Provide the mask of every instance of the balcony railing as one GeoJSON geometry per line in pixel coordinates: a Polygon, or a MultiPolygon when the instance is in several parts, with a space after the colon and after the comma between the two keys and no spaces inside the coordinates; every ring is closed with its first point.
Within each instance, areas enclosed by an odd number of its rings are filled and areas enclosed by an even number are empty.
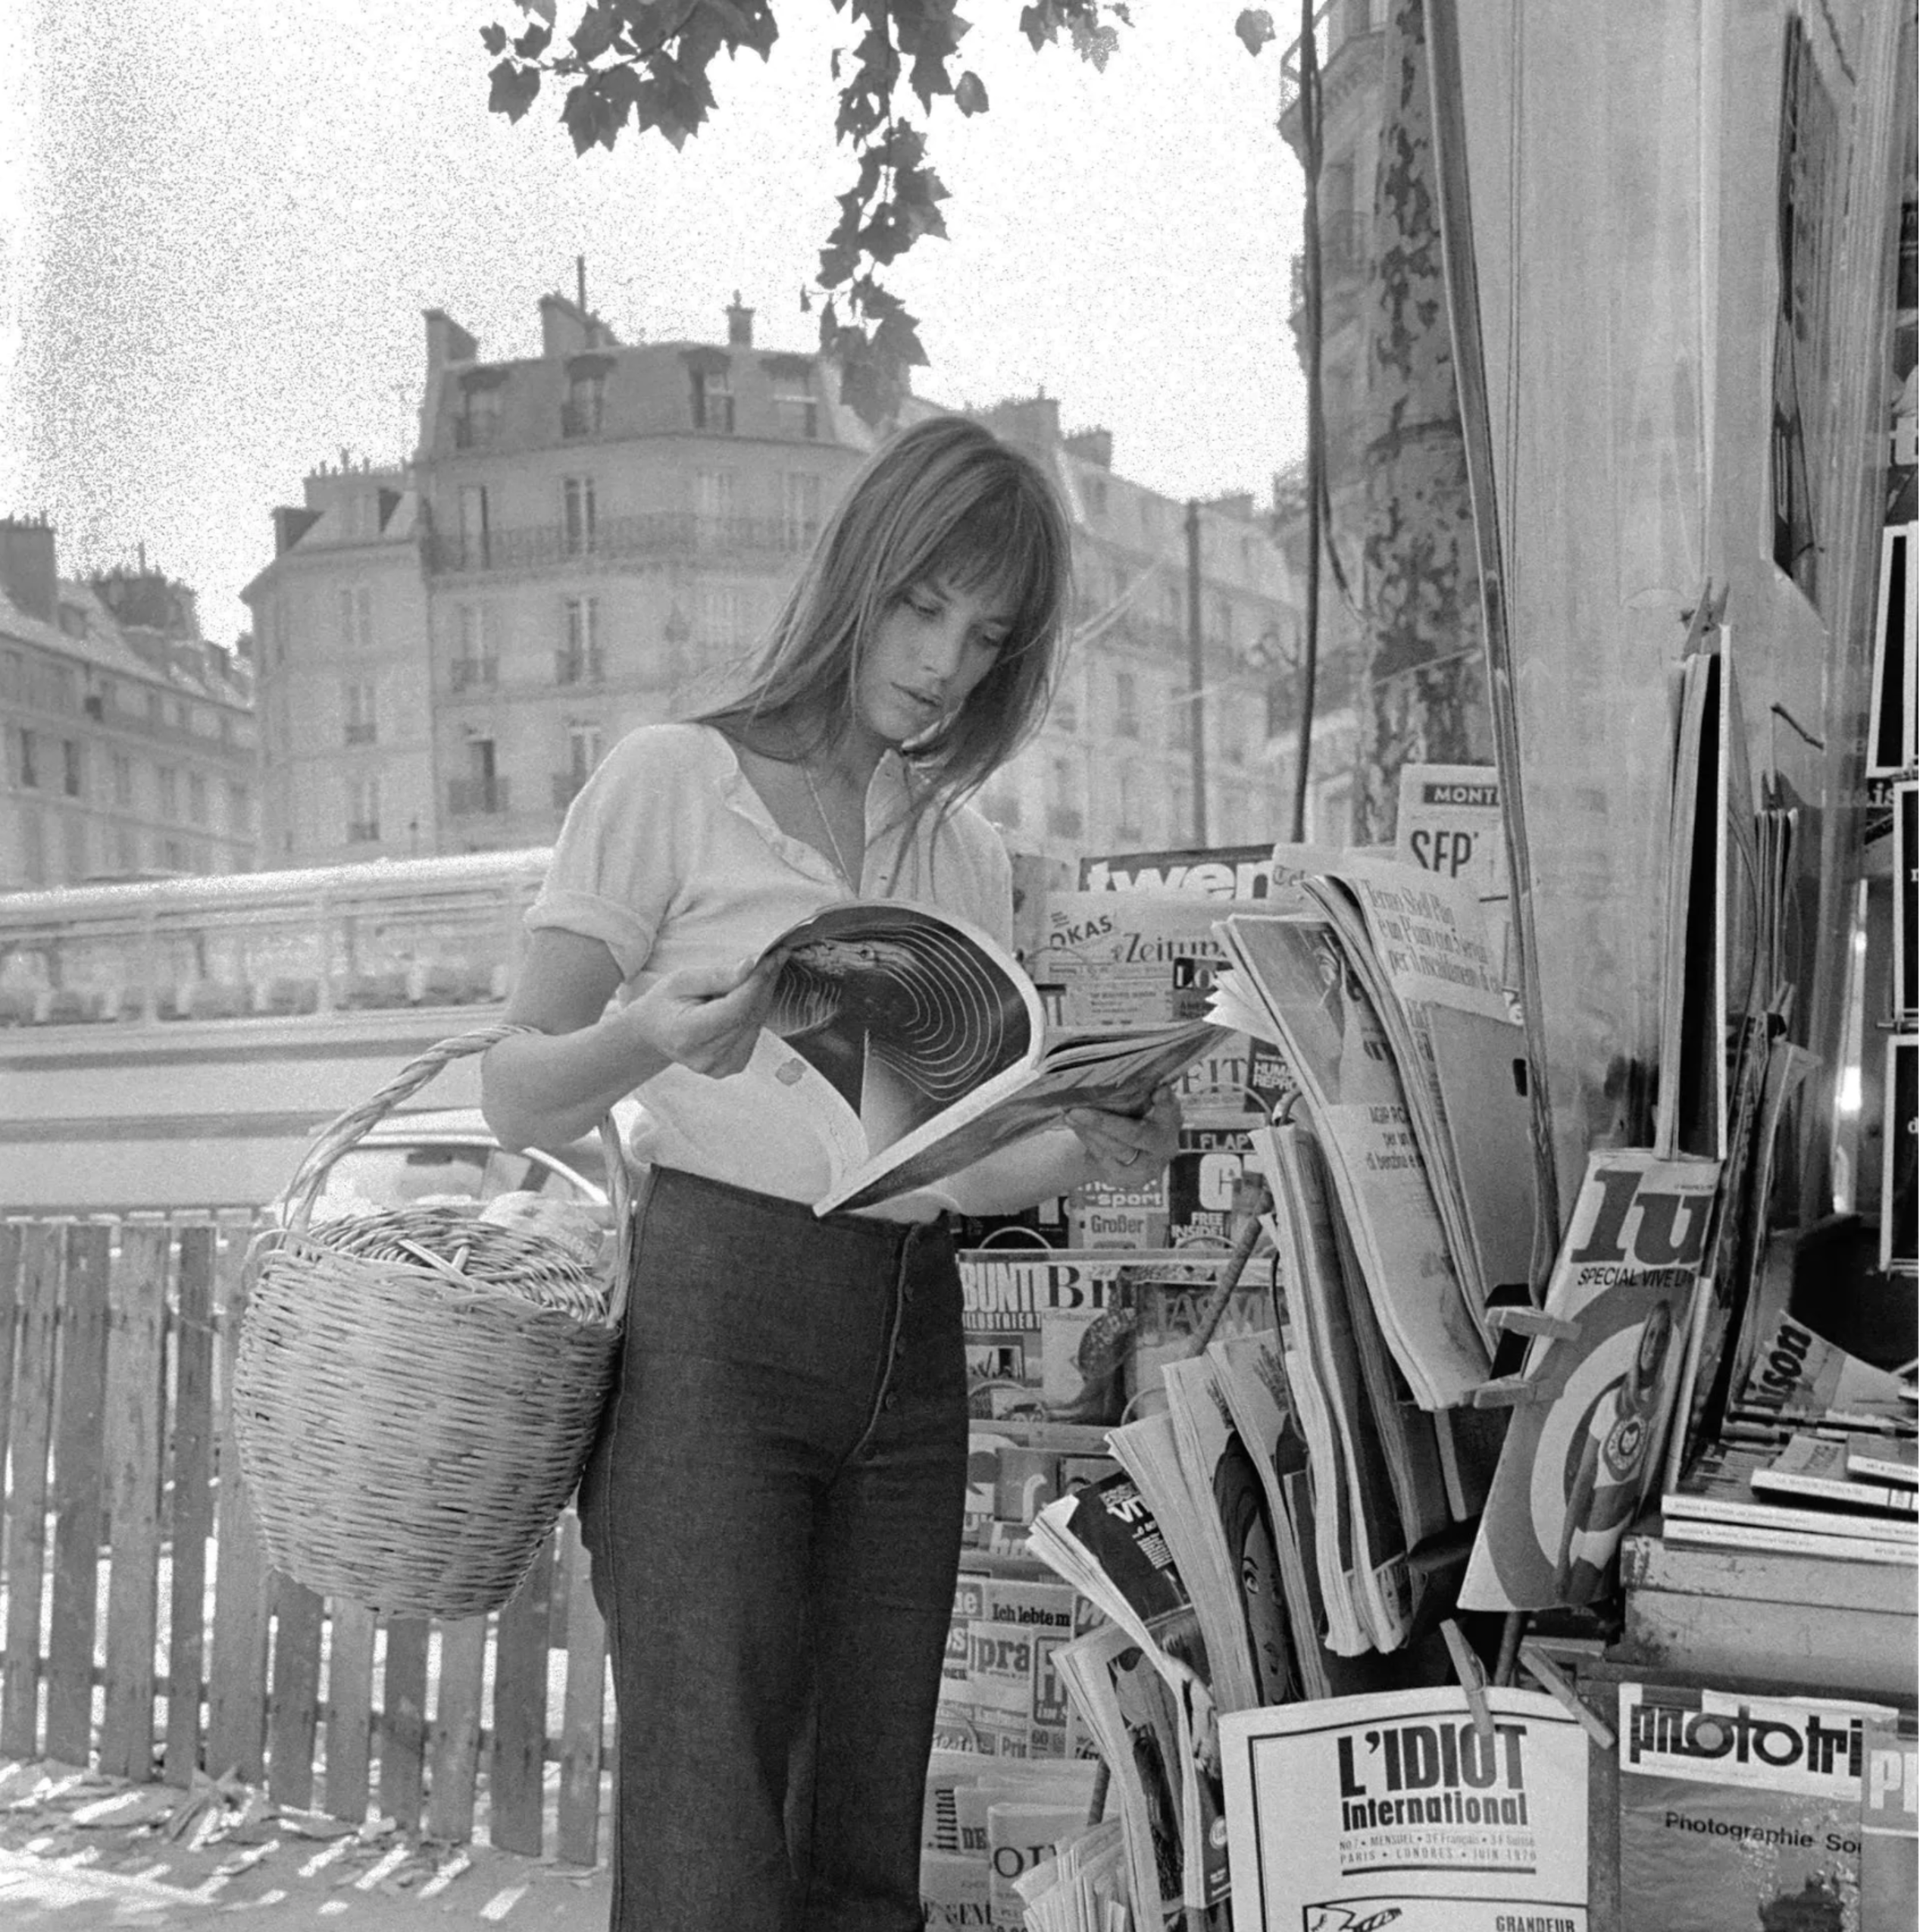
{"type": "Polygon", "coordinates": [[[493,655],[477,658],[455,658],[449,664],[451,689],[458,693],[476,686],[493,686],[498,678],[498,659],[493,655]]]}
{"type": "Polygon", "coordinates": [[[559,524],[490,530],[485,537],[453,533],[428,537],[424,547],[428,569],[435,574],[527,569],[585,561],[692,556],[724,558],[795,556],[813,542],[818,526],[793,520],[706,517],[689,512],[662,512],[635,517],[599,519],[590,534],[559,524]]]}
{"type": "Polygon", "coordinates": [[[457,779],[449,781],[449,808],[451,817],[459,818],[499,815],[508,812],[509,793],[508,780],[503,777],[487,779],[457,779]]]}
{"type": "MultiPolygon", "coordinates": [[[[1350,41],[1386,30],[1389,21],[1391,0],[1323,0],[1315,16],[1314,36],[1318,67],[1325,72],[1337,56],[1350,41]]],[[[1281,62],[1280,114],[1286,117],[1296,107],[1299,99],[1302,43],[1299,36],[1288,48],[1281,62]]]]}
{"type": "Polygon", "coordinates": [[[375,724],[370,720],[349,720],[344,725],[344,742],[349,746],[367,745],[376,742],[377,733],[375,724]]]}

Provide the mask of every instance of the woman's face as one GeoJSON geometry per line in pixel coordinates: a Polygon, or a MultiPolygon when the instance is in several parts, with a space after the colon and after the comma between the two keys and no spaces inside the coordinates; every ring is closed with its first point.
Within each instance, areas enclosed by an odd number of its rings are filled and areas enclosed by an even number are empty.
{"type": "Polygon", "coordinates": [[[993,667],[1008,635],[1008,614],[980,594],[939,581],[914,585],[888,610],[866,654],[853,694],[858,725],[885,746],[899,746],[919,739],[959,707],[993,667]]]}

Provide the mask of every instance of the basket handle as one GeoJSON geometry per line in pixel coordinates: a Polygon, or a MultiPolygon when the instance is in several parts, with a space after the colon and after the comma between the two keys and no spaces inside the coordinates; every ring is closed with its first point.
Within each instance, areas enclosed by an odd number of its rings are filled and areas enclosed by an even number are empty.
{"type": "MultiPolygon", "coordinates": [[[[514,1035],[540,1030],[524,1023],[503,1021],[448,1038],[426,1049],[364,1101],[340,1114],[314,1137],[276,1206],[282,1227],[295,1236],[305,1235],[325,1176],[336,1161],[400,1103],[421,1089],[454,1060],[479,1053],[514,1035]]],[[[617,1236],[614,1277],[608,1299],[608,1324],[618,1326],[624,1313],[633,1236],[631,1186],[624,1152],[611,1114],[602,1116],[599,1131],[617,1236]]]]}

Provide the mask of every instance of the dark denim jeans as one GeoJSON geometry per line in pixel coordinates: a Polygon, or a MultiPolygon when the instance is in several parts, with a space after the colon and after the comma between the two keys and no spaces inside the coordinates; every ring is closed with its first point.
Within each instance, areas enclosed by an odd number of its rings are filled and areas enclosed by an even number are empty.
{"type": "Polygon", "coordinates": [[[673,1171],[656,1170],[642,1215],[619,1381],[581,1489],[580,1516],[610,1644],[619,1718],[614,1932],[911,1932],[920,1926],[919,1839],[923,1787],[958,1552],[968,1432],[958,1280],[946,1225],[910,1227],[846,1215],[819,1219],[808,1208],[673,1171]]]}

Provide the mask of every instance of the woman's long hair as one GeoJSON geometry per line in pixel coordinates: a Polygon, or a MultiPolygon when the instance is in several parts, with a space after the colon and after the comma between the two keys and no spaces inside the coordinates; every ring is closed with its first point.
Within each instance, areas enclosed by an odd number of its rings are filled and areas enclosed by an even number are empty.
{"type": "Polygon", "coordinates": [[[761,649],[737,675],[733,693],[697,715],[767,756],[798,760],[830,747],[855,719],[855,695],[865,656],[890,608],[916,585],[936,583],[983,597],[1008,615],[1008,636],[993,665],[962,705],[908,751],[918,780],[916,808],[948,809],[975,789],[1039,727],[1049,699],[1068,598],[1069,529],[1056,492],[1036,462],[969,418],[944,414],[902,430],[870,458],[831,515],[761,649]]]}

